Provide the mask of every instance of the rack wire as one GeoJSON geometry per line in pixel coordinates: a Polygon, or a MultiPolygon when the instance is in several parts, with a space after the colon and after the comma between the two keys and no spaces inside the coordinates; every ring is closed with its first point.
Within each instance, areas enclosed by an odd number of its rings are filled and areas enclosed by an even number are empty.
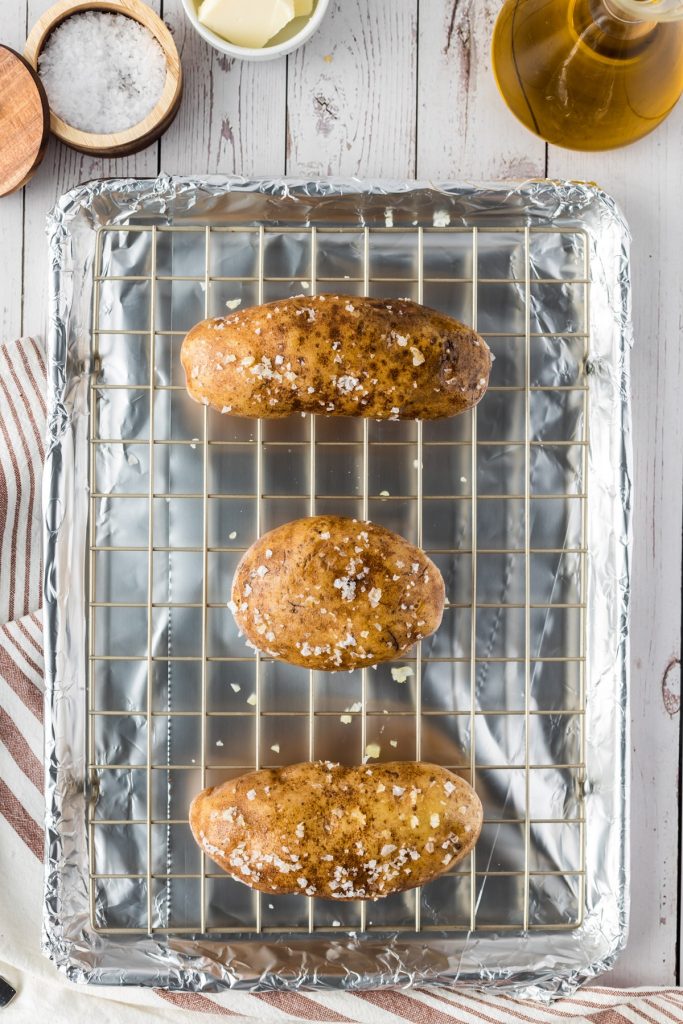
{"type": "Polygon", "coordinates": [[[92,926],[103,933],[243,934],[334,930],[466,932],[573,928],[581,923],[585,872],[583,804],[586,616],[587,388],[584,376],[589,337],[589,254],[584,233],[529,227],[310,228],[134,226],[100,228],[95,258],[90,435],[90,506],[88,636],[88,701],[90,899],[92,926]],[[443,307],[480,329],[498,357],[487,397],[477,410],[449,422],[380,423],[307,417],[280,422],[234,420],[189,402],[179,371],[178,345],[195,318],[225,313],[226,295],[247,305],[302,291],[407,296],[443,307]],[[434,760],[454,769],[474,784],[484,801],[485,829],[475,853],[436,883],[374,903],[331,904],[315,898],[262,896],[218,871],[193,845],[184,811],[197,789],[256,768],[321,757],[434,760]],[[386,666],[341,675],[287,668],[247,650],[231,630],[228,571],[257,535],[285,520],[322,511],[373,518],[404,534],[438,560],[449,586],[444,623],[433,641],[423,641],[401,661],[413,674],[399,685],[386,666]],[[534,248],[552,238],[583,255],[556,275],[540,272],[534,248]],[[547,377],[536,354],[557,342],[576,352],[576,373],[547,377]],[[557,402],[561,412],[550,434],[533,417],[537,396],[557,402]],[[540,296],[565,311],[552,328],[534,312],[540,296]],[[564,487],[555,488],[548,464],[559,466],[564,487]],[[558,520],[554,537],[534,523],[558,520]],[[113,310],[128,306],[123,327],[113,310]]]}

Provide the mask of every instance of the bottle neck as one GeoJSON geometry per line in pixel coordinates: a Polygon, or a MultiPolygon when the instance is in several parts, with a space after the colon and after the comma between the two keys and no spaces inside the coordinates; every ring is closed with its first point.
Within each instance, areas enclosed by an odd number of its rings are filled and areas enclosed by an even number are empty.
{"type": "Polygon", "coordinates": [[[654,22],[683,20],[683,0],[602,0],[603,6],[608,9],[614,18],[634,22],[654,22]]]}
{"type": "Polygon", "coordinates": [[[656,21],[637,18],[629,11],[625,10],[625,0],[575,0],[573,10],[574,28],[585,46],[604,56],[617,59],[625,59],[633,57],[644,47],[657,29],[656,21]]]}

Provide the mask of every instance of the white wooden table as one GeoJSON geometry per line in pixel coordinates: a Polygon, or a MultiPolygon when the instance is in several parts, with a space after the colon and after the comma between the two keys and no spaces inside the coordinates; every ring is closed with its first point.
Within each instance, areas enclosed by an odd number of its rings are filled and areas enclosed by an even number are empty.
{"type": "MultiPolygon", "coordinates": [[[[177,42],[185,75],[185,93],[179,116],[160,143],[131,158],[93,161],[51,141],[44,164],[24,192],[0,200],[0,341],[26,334],[45,337],[47,280],[45,215],[59,195],[82,180],[105,176],[152,176],[158,173],[236,173],[250,176],[321,175],[473,180],[548,176],[596,181],[618,199],[632,228],[635,336],[633,388],[635,463],[635,539],[632,599],[632,912],[630,944],[609,984],[672,984],[678,981],[680,692],[683,424],[682,380],[683,272],[683,203],[678,192],[683,174],[683,104],[653,136],[628,149],[600,155],[574,154],[543,144],[515,122],[497,93],[490,67],[490,37],[501,0],[334,0],[321,30],[308,46],[288,58],[262,65],[232,62],[209,48],[186,22],[180,0],[161,0],[161,11],[177,42]]],[[[52,0],[0,0],[0,40],[21,52],[28,30],[52,0]]]]}

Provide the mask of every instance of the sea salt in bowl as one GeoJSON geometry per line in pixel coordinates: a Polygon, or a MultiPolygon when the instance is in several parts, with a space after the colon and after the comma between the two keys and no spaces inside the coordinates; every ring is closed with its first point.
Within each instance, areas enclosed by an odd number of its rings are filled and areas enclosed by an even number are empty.
{"type": "Polygon", "coordinates": [[[236,45],[214,32],[199,21],[198,12],[202,0],[182,0],[185,13],[195,29],[204,39],[216,49],[234,58],[251,61],[268,61],[276,59],[297,49],[310,39],[318,29],[328,9],[330,0],[315,0],[313,9],[310,15],[296,18],[262,48],[256,48],[236,45]]]}
{"type": "MultiPolygon", "coordinates": [[[[52,53],[51,81],[55,107],[65,100],[64,92],[71,86],[82,92],[88,88],[88,83],[79,80],[79,70],[82,78],[85,60],[80,60],[75,48],[73,66],[61,83],[55,76],[55,62],[58,67],[64,64],[63,45],[46,48],[52,34],[73,16],[104,15],[107,22],[114,16],[128,18],[142,26],[155,42],[154,53],[162,53],[166,74],[161,80],[150,65],[149,79],[152,107],[144,102],[145,69],[138,75],[143,91],[131,97],[131,119],[129,124],[120,103],[112,106],[112,129],[106,131],[103,123],[93,130],[78,121],[87,111],[88,104],[71,103],[65,105],[74,111],[73,124],[69,123],[51,105],[50,116],[50,129],[55,136],[74,149],[94,155],[121,156],[136,152],[155,141],[171,123],[179,107],[182,91],[182,74],[178,53],[168,28],[148,5],[140,0],[59,0],[39,19],[29,34],[24,53],[25,59],[40,73],[41,55],[52,53]]],[[[109,52],[109,38],[102,41],[103,52],[109,52]]],[[[97,93],[95,86],[103,84],[95,82],[91,93],[97,93]]],[[[91,69],[92,78],[98,73],[91,69]]],[[[46,89],[49,102],[50,88],[46,89]]]]}

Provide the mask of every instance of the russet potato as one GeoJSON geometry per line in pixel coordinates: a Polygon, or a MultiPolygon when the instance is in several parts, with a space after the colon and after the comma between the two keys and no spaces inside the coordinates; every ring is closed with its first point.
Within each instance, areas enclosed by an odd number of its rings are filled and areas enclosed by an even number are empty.
{"type": "Polygon", "coordinates": [[[443,767],[421,762],[396,762],[348,767],[326,762],[306,762],[281,768],[256,771],[200,792],[190,807],[191,832],[204,852],[226,872],[253,888],[267,893],[300,894],[340,900],[375,899],[424,884],[449,870],[472,850],[482,827],[482,808],[478,797],[467,783],[443,767]]]}
{"type": "Polygon", "coordinates": [[[182,344],[181,355],[189,396],[222,412],[240,417],[281,418],[300,411],[335,416],[357,416],[381,419],[434,419],[454,416],[476,405],[486,391],[492,358],[486,343],[475,331],[449,316],[405,299],[380,299],[346,296],[320,295],[285,299],[200,322],[189,331],[182,344]]]}
{"type": "Polygon", "coordinates": [[[230,606],[238,625],[252,646],[277,659],[312,669],[335,671],[369,666],[394,659],[440,626],[446,592],[439,569],[420,549],[380,525],[336,516],[316,516],[289,522],[265,534],[246,551],[234,574],[230,606]]]}

